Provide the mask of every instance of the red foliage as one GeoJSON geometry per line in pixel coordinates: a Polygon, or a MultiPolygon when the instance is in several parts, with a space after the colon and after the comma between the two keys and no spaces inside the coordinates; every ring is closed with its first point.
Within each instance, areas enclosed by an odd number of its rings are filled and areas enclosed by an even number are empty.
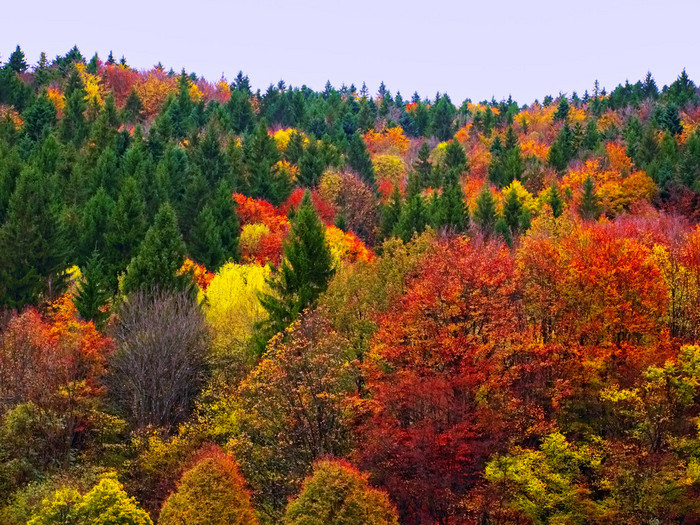
{"type": "MultiPolygon", "coordinates": [[[[311,197],[312,203],[317,213],[323,222],[327,224],[333,224],[336,214],[336,210],[334,206],[326,201],[318,192],[317,190],[311,190],[311,197]]],[[[303,188],[296,188],[285,203],[280,206],[280,210],[284,215],[288,215],[291,209],[297,209],[303,198],[305,191],[303,188]]]]}
{"type": "Polygon", "coordinates": [[[491,356],[497,346],[506,346],[519,331],[513,258],[504,246],[493,244],[477,246],[472,242],[458,239],[442,245],[439,255],[430,255],[404,297],[381,319],[379,329],[372,342],[369,363],[365,368],[372,400],[363,404],[367,411],[358,425],[359,444],[356,456],[362,468],[372,472],[376,480],[384,485],[397,503],[407,523],[446,523],[461,498],[478,483],[484,462],[501,444],[503,437],[498,415],[477,401],[478,387],[488,378],[494,364],[491,356]]]}
{"type": "Polygon", "coordinates": [[[112,90],[117,107],[123,106],[131,91],[139,79],[139,73],[129,68],[125,68],[116,64],[108,64],[105,68],[103,74],[104,83],[107,88],[112,90]]]}

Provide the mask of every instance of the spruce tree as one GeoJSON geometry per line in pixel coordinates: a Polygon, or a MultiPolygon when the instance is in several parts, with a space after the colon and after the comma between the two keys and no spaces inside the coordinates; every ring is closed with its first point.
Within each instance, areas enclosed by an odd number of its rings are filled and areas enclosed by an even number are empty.
{"type": "Polygon", "coordinates": [[[225,259],[224,250],[221,241],[221,232],[213,213],[211,206],[205,205],[198,215],[192,228],[190,234],[190,241],[188,244],[188,249],[189,253],[194,260],[203,265],[211,271],[215,271],[222,263],[225,259]]]}
{"type": "Polygon", "coordinates": [[[559,101],[557,109],[553,117],[554,121],[567,121],[569,114],[570,110],[570,106],[565,96],[561,94],[559,101]]]}
{"type": "Polygon", "coordinates": [[[574,135],[568,123],[565,123],[564,127],[550,149],[548,161],[550,165],[558,171],[562,171],[566,169],[568,163],[575,155],[574,135]]]}
{"type": "Polygon", "coordinates": [[[361,179],[371,187],[376,189],[376,182],[374,168],[371,158],[364,141],[362,137],[359,133],[354,133],[350,140],[347,156],[347,160],[349,167],[359,175],[361,179]]]}
{"type": "Polygon", "coordinates": [[[578,208],[579,213],[582,218],[586,220],[594,220],[600,215],[601,211],[600,203],[598,197],[595,192],[593,180],[589,175],[583,183],[581,201],[578,208]]]}
{"type": "Polygon", "coordinates": [[[319,182],[326,167],[326,162],[322,155],[319,145],[319,141],[311,140],[304,150],[302,155],[298,162],[299,172],[298,182],[305,187],[315,187],[319,182]]]}
{"type": "Polygon", "coordinates": [[[503,218],[510,231],[514,233],[519,232],[521,225],[521,219],[523,211],[523,207],[518,197],[517,192],[513,187],[506,194],[503,209],[503,218]]]}
{"type": "Polygon", "coordinates": [[[390,197],[389,201],[382,205],[381,227],[382,237],[386,239],[392,235],[401,216],[402,204],[401,194],[398,186],[394,186],[394,189],[390,197]]]}
{"type": "Polygon", "coordinates": [[[23,73],[28,69],[28,65],[25,59],[25,54],[21,49],[19,45],[17,45],[16,49],[10,56],[7,65],[13,72],[18,73],[23,73]]]}
{"type": "Polygon", "coordinates": [[[414,171],[419,175],[419,180],[422,188],[428,187],[432,182],[432,172],[433,168],[429,159],[431,151],[427,141],[423,141],[418,149],[416,161],[414,162],[413,167],[414,171]]]}
{"type": "Polygon", "coordinates": [[[288,238],[284,244],[284,256],[280,268],[267,280],[272,293],[261,294],[259,298],[261,304],[269,314],[268,319],[259,326],[258,349],[262,351],[270,337],[283,330],[298,317],[301,311],[315,303],[319,296],[326,288],[335,271],[332,255],[326,241],[325,227],[319,218],[311,202],[310,193],[307,189],[292,221],[288,238]]]}
{"type": "Polygon", "coordinates": [[[77,285],[77,292],[73,300],[73,302],[80,316],[86,321],[93,321],[98,328],[100,329],[109,316],[109,312],[105,311],[104,308],[108,303],[111,296],[108,283],[105,277],[105,269],[99,252],[94,251],[83,268],[81,281],[77,285]]]}
{"type": "Polygon", "coordinates": [[[562,198],[561,193],[555,180],[552,184],[549,197],[548,202],[549,203],[554,217],[557,218],[563,213],[563,209],[564,203],[562,198]]]}
{"type": "Polygon", "coordinates": [[[473,220],[475,224],[484,235],[488,237],[493,234],[497,219],[496,208],[496,202],[488,185],[485,185],[476,200],[476,207],[473,213],[473,220]]]}
{"type": "Polygon", "coordinates": [[[5,221],[0,230],[0,304],[18,309],[26,305],[33,304],[42,297],[55,297],[61,293],[65,285],[64,271],[67,266],[66,239],[58,218],[56,196],[58,192],[50,177],[42,173],[33,166],[28,166],[21,173],[11,196],[5,221]]]}
{"type": "Polygon", "coordinates": [[[185,245],[179,230],[175,211],[167,201],[161,206],[136,255],[130,262],[122,282],[122,293],[127,294],[141,290],[181,291],[187,289],[191,284],[191,278],[187,275],[178,275],[178,271],[183,265],[185,258],[185,245]]]}
{"type": "Polygon", "coordinates": [[[405,242],[410,241],[414,233],[422,234],[429,222],[429,211],[420,194],[415,194],[407,198],[407,201],[401,210],[401,214],[397,223],[394,229],[394,234],[401,238],[405,242]]]}

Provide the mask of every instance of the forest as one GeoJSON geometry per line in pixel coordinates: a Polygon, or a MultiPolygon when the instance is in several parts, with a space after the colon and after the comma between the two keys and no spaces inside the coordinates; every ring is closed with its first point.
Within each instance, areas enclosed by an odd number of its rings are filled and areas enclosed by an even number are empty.
{"type": "Polygon", "coordinates": [[[19,45],[0,66],[0,522],[4,525],[325,525],[700,524],[700,91],[683,69],[671,84],[659,87],[651,74],[608,90],[593,81],[590,92],[548,95],[522,106],[512,99],[454,102],[447,94],[403,96],[382,83],[376,93],[354,85],[315,90],[278,83],[257,91],[244,73],[216,82],[161,66],[139,71],[122,59],[83,56],[78,47],[31,65],[19,45]]]}

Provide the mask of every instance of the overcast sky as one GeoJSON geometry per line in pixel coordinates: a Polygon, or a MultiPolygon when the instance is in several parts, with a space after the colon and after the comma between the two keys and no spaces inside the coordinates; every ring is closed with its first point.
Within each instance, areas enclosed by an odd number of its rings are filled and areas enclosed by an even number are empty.
{"type": "Polygon", "coordinates": [[[416,90],[423,97],[446,91],[454,101],[507,98],[510,93],[519,103],[529,103],[546,95],[591,90],[595,79],[609,89],[628,79],[633,83],[651,71],[660,87],[673,81],[684,67],[692,79],[700,82],[700,40],[697,29],[700,12],[699,0],[596,0],[569,2],[551,0],[431,1],[356,0],[341,2],[308,0],[288,1],[263,0],[253,1],[177,0],[66,1],[28,0],[6,3],[0,11],[4,20],[0,34],[0,56],[3,63],[19,43],[33,65],[44,50],[51,59],[76,44],[88,59],[96,51],[104,60],[112,49],[117,58],[124,55],[131,67],[148,68],[159,62],[178,71],[182,68],[215,81],[222,75],[231,80],[240,69],[249,75],[254,88],[263,89],[283,78],[290,85],[322,89],[328,79],[335,86],[366,83],[373,94],[382,79],[394,95],[399,89],[406,99],[416,90]]]}

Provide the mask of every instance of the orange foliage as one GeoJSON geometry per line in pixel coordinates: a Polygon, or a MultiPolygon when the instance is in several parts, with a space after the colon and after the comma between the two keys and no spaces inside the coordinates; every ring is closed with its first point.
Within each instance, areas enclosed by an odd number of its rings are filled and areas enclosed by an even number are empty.
{"type": "Polygon", "coordinates": [[[103,79],[106,87],[112,90],[117,107],[122,107],[131,91],[139,80],[139,75],[137,71],[117,64],[107,64],[103,73],[103,79]]]}
{"type": "Polygon", "coordinates": [[[405,155],[410,145],[410,141],[405,135],[401,127],[397,126],[378,132],[372,130],[368,131],[364,136],[365,141],[368,149],[372,155],[384,154],[397,155],[405,155]]]}
{"type": "Polygon", "coordinates": [[[608,156],[609,164],[612,170],[619,172],[623,176],[629,175],[632,169],[632,160],[627,156],[625,148],[622,144],[612,142],[606,143],[606,151],[608,156]]]}
{"type": "MultiPolygon", "coordinates": [[[[331,224],[334,222],[336,214],[336,210],[334,206],[324,199],[318,191],[314,189],[311,192],[311,200],[314,207],[321,220],[327,224],[331,224]]],[[[304,196],[305,190],[301,188],[296,188],[285,203],[280,206],[280,212],[285,215],[289,214],[290,210],[298,208],[304,196]]]]}
{"type": "Polygon", "coordinates": [[[174,93],[177,89],[175,79],[169,77],[162,71],[158,69],[152,69],[145,78],[141,78],[135,85],[135,89],[143,105],[145,113],[149,117],[154,116],[159,110],[170,94],[174,93]]]}
{"type": "Polygon", "coordinates": [[[289,221],[285,215],[277,211],[273,205],[261,199],[256,199],[248,197],[239,193],[233,193],[233,199],[237,205],[237,212],[242,225],[260,223],[264,224],[274,231],[279,230],[287,230],[289,226],[289,221]]]}
{"type": "Polygon", "coordinates": [[[346,232],[330,224],[326,229],[326,238],[331,250],[332,254],[336,260],[352,263],[358,261],[368,262],[372,260],[374,256],[373,252],[367,248],[361,240],[351,232],[346,232]]]}
{"type": "Polygon", "coordinates": [[[204,266],[197,263],[188,258],[186,258],[178,273],[181,274],[186,274],[191,273],[196,284],[202,291],[206,291],[207,287],[213,279],[215,275],[209,272],[204,266]]]}

